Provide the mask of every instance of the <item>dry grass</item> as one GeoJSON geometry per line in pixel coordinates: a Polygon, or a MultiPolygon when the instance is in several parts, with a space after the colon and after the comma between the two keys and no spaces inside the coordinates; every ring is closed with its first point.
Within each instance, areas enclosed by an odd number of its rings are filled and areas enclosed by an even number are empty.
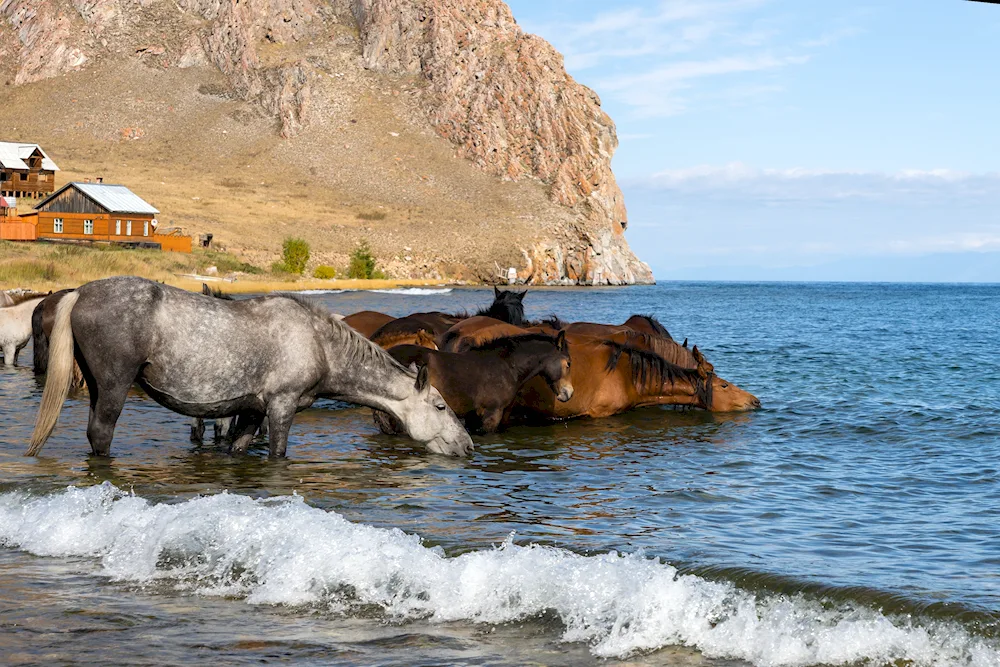
{"type": "MultiPolygon", "coordinates": [[[[475,280],[492,274],[495,261],[506,267],[523,261],[518,246],[529,245],[540,229],[572,216],[549,201],[544,188],[535,182],[504,183],[455,156],[454,147],[435,133],[409,93],[407,79],[386,78],[357,68],[356,44],[338,47],[328,40],[311,47],[330,72],[344,73],[342,78],[321,77],[314,82],[312,123],[295,139],[281,140],[273,121],[252,104],[234,100],[215,68],[157,69],[134,62],[97,61],[83,71],[24,86],[0,87],[0,127],[6,127],[7,138],[41,143],[60,167],[56,184],[102,176],[107,183],[123,183],[159,209],[162,227],[179,227],[193,235],[212,233],[215,244],[239,261],[266,268],[281,257],[281,240],[290,235],[306,239],[312,247],[308,274],[319,264],[346,268],[351,251],[362,238],[368,239],[380,267],[393,277],[475,280]],[[121,128],[142,128],[140,140],[122,140],[121,128]]],[[[86,267],[60,269],[51,282],[77,279],[86,267]]],[[[131,270],[116,259],[107,271],[131,270]]]]}
{"type": "Polygon", "coordinates": [[[187,278],[183,274],[203,275],[207,267],[216,266],[220,274],[235,277],[235,282],[212,282],[227,292],[246,293],[315,289],[382,289],[403,286],[421,286],[437,283],[429,280],[320,280],[273,274],[245,264],[234,256],[222,252],[197,250],[191,253],[169,253],[153,250],[136,250],[97,246],[84,246],[38,243],[20,243],[0,241],[0,289],[25,288],[40,291],[56,290],[76,286],[94,280],[115,275],[136,275],[195,291],[201,290],[202,280],[187,278]],[[254,273],[245,272],[249,267],[254,273]]]}

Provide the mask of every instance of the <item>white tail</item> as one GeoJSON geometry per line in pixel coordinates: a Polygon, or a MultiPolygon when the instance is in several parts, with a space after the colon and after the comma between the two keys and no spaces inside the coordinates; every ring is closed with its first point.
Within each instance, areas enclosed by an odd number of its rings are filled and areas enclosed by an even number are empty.
{"type": "Polygon", "coordinates": [[[50,339],[48,367],[45,386],[30,445],[25,455],[34,457],[46,442],[54,428],[69,390],[73,374],[74,358],[74,340],[71,323],[71,312],[79,297],[79,291],[73,291],[62,298],[57,306],[55,318],[50,339]]]}

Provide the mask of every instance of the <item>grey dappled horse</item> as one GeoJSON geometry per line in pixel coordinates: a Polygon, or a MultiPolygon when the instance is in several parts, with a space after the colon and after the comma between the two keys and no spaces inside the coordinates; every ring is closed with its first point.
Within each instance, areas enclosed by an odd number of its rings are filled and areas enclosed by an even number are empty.
{"type": "Polygon", "coordinates": [[[425,368],[418,372],[404,368],[379,347],[364,338],[320,307],[287,295],[232,301],[210,298],[136,277],[115,277],[88,283],[60,300],[50,341],[49,371],[28,455],[36,455],[52,432],[67,394],[75,347],[91,395],[87,437],[95,454],[108,455],[115,426],[131,384],[136,381],[157,403],[186,416],[208,418],[238,416],[237,434],[230,451],[243,453],[264,417],[268,417],[271,455],[285,455],[288,433],[295,412],[311,405],[319,397],[330,397],[381,409],[399,418],[409,436],[425,444],[430,451],[454,456],[471,453],[473,441],[437,391],[429,384],[425,368]]]}

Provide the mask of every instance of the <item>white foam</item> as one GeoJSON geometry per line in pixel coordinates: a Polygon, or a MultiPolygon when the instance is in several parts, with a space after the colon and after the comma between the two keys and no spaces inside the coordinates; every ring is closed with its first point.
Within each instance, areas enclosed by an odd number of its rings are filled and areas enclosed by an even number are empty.
{"type": "Polygon", "coordinates": [[[388,294],[396,294],[417,296],[424,295],[437,295],[446,294],[452,292],[453,288],[398,288],[379,290],[371,290],[372,292],[388,294]]]}
{"type": "Polygon", "coordinates": [[[348,292],[358,292],[367,291],[375,293],[408,295],[412,296],[433,295],[440,295],[452,292],[453,288],[419,288],[414,287],[410,288],[375,289],[371,290],[347,289],[325,289],[303,290],[294,293],[304,295],[313,295],[340,294],[348,292]]]}
{"type": "Polygon", "coordinates": [[[754,595],[729,584],[679,574],[672,566],[640,555],[609,554],[585,557],[557,548],[512,544],[450,558],[439,548],[424,547],[418,536],[349,522],[337,514],[310,507],[300,497],[260,500],[225,493],[174,504],[153,504],[106,484],[34,498],[22,493],[0,494],[0,544],[42,556],[96,557],[104,574],[113,579],[134,582],[163,581],[197,594],[243,597],[250,604],[318,605],[348,613],[358,605],[378,605],[391,618],[498,623],[530,618],[548,610],[564,621],[564,641],[587,642],[597,656],[621,657],[670,645],[694,646],[708,656],[742,659],[761,666],[909,662],[914,665],[1000,666],[1000,648],[994,641],[974,636],[957,624],[889,618],[872,609],[841,604],[825,606],[799,598],[754,595]]]}

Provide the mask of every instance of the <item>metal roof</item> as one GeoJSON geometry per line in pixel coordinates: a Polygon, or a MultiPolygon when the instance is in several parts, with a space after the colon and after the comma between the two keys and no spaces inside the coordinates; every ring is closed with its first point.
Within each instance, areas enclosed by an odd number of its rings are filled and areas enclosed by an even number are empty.
{"type": "Polygon", "coordinates": [[[0,142],[0,165],[9,169],[26,170],[30,167],[24,162],[36,149],[43,155],[42,165],[42,169],[52,171],[60,171],[56,165],[41,148],[38,144],[29,144],[9,142],[0,142]]]}
{"type": "Polygon", "coordinates": [[[72,187],[77,189],[90,199],[109,212],[116,213],[158,214],[159,211],[139,197],[126,187],[122,185],[91,183],[71,182],[60,188],[35,205],[35,209],[40,209],[67,189],[72,187]]]}
{"type": "Polygon", "coordinates": [[[122,185],[118,185],[74,182],[70,184],[110,212],[121,213],[139,213],[158,214],[159,211],[139,197],[126,187],[122,185]]]}

